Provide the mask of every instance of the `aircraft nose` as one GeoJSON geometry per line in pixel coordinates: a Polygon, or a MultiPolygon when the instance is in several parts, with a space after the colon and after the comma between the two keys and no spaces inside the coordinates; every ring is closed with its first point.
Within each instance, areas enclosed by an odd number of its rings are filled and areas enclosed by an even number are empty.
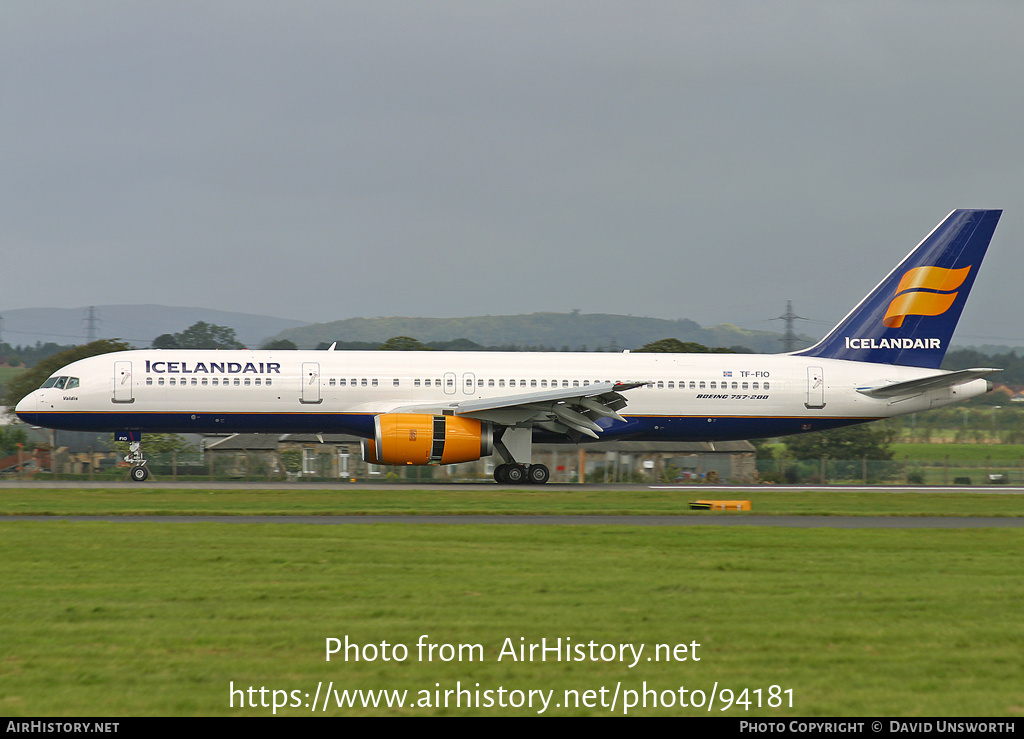
{"type": "Polygon", "coordinates": [[[16,415],[24,421],[26,422],[30,422],[28,418],[22,414],[32,414],[36,411],[37,405],[36,392],[32,392],[17,403],[15,410],[16,415]]]}

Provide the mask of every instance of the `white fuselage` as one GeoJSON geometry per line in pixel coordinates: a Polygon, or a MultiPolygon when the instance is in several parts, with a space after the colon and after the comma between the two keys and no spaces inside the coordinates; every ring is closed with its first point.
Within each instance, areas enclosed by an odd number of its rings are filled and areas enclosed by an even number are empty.
{"type": "Polygon", "coordinates": [[[346,433],[372,437],[374,416],[408,408],[433,408],[439,414],[465,400],[515,396],[609,381],[650,383],[624,392],[627,404],[620,412],[626,422],[601,418],[602,438],[705,440],[767,437],[822,429],[926,410],[985,393],[989,385],[983,379],[895,398],[873,398],[857,389],[936,375],[931,369],[787,355],[724,354],[417,352],[139,350],[98,356],[74,362],[58,372],[56,384],[33,392],[18,405],[17,412],[27,422],[47,427],[107,431],[346,433]]]}

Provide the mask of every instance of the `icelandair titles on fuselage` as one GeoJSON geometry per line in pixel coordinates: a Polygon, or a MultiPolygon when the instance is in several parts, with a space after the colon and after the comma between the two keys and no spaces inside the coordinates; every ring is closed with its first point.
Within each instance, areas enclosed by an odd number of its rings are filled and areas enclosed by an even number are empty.
{"type": "Polygon", "coordinates": [[[280,363],[272,362],[247,363],[231,362],[201,362],[191,363],[182,361],[178,362],[170,362],[145,360],[146,373],[204,374],[234,374],[245,373],[264,374],[275,373],[280,374],[280,363]]]}
{"type": "Polygon", "coordinates": [[[941,340],[937,338],[914,339],[910,338],[857,338],[845,337],[845,344],[847,349],[941,349],[941,340]]]}

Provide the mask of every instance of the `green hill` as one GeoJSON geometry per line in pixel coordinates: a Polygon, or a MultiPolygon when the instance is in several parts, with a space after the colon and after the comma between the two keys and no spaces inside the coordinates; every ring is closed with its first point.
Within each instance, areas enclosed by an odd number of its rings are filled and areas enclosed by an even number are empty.
{"type": "Polygon", "coordinates": [[[484,316],[453,318],[423,318],[399,317],[355,318],[294,328],[283,331],[271,338],[292,340],[299,348],[314,348],[320,343],[361,341],[380,343],[394,336],[411,336],[422,342],[438,342],[466,339],[487,347],[502,347],[613,351],[636,348],[663,338],[675,338],[711,346],[742,347],[761,353],[781,352],[780,333],[746,330],[730,324],[705,328],[692,321],[605,314],[557,313],[535,313],[514,316],[484,316]]]}

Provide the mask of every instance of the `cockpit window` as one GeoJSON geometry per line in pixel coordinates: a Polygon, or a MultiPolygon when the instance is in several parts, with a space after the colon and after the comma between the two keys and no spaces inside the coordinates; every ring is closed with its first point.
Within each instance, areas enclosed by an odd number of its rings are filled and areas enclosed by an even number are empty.
{"type": "Polygon", "coordinates": [[[70,389],[79,387],[79,378],[75,377],[61,376],[55,376],[47,379],[41,386],[41,388],[47,388],[70,389]]]}

